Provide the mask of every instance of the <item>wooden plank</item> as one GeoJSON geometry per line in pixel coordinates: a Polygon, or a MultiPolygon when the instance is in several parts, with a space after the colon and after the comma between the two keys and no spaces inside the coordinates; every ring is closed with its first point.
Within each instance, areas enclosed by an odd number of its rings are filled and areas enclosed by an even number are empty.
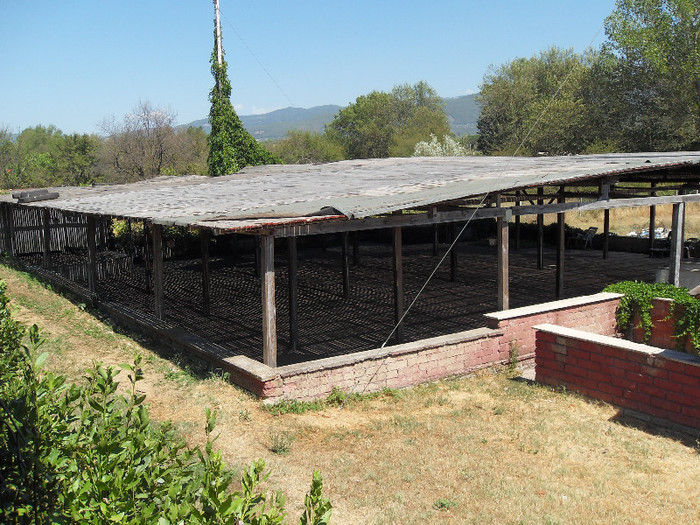
{"type": "Polygon", "coordinates": [[[297,275],[298,267],[297,240],[294,236],[287,238],[288,258],[288,288],[289,308],[290,338],[289,348],[290,353],[296,351],[299,347],[298,305],[298,279],[297,275]]]}
{"type": "Polygon", "coordinates": [[[605,208],[604,213],[604,220],[603,243],[603,259],[608,259],[609,245],[610,223],[610,210],[605,208]]]}
{"type": "Polygon", "coordinates": [[[93,215],[87,215],[87,236],[88,258],[88,288],[91,294],[96,294],[98,277],[97,270],[96,235],[96,217],[93,215]]]}
{"type": "Polygon", "coordinates": [[[204,315],[209,316],[211,312],[210,274],[210,253],[209,249],[210,233],[207,229],[200,231],[201,257],[202,265],[202,306],[204,315]]]}
{"type": "Polygon", "coordinates": [[[357,232],[353,232],[352,242],[353,244],[353,266],[359,266],[360,262],[359,255],[359,232],[355,231],[357,232]]]}
{"type": "Polygon", "coordinates": [[[46,270],[51,268],[51,216],[49,208],[43,208],[42,212],[43,230],[43,266],[46,270]]]}
{"type": "Polygon", "coordinates": [[[150,229],[147,222],[143,220],[144,247],[143,245],[144,255],[145,288],[146,292],[150,294],[152,290],[151,281],[151,250],[149,238],[150,234],[149,235],[150,229]]]}
{"type": "Polygon", "coordinates": [[[350,282],[349,259],[349,232],[343,232],[341,235],[341,259],[342,273],[343,295],[344,299],[348,299],[350,295],[350,282]]]}
{"type": "Polygon", "coordinates": [[[163,252],[162,225],[156,224],[152,224],[153,250],[153,268],[154,308],[155,316],[159,319],[164,319],[164,291],[163,252]]]}
{"type": "Polygon", "coordinates": [[[452,282],[456,282],[457,266],[458,262],[457,257],[457,243],[455,242],[457,237],[457,227],[456,223],[451,223],[449,227],[451,244],[450,257],[450,279],[452,282]]]}
{"type": "MultiPolygon", "coordinates": [[[[562,212],[557,214],[557,237],[556,284],[555,297],[560,300],[564,295],[564,271],[565,249],[565,213],[562,212]]],[[[566,197],[560,196],[558,201],[562,202],[566,197]]]]}
{"type": "Polygon", "coordinates": [[[497,220],[497,244],[498,248],[497,263],[497,288],[498,310],[509,310],[509,223],[503,218],[499,217],[497,220]]]}
{"type": "Polygon", "coordinates": [[[685,203],[681,202],[673,205],[672,218],[672,234],[670,252],[669,283],[679,287],[680,284],[680,277],[681,261],[683,250],[683,238],[685,211],[685,203]]]}
{"type": "MultiPolygon", "coordinates": [[[[656,206],[649,206],[649,250],[651,251],[654,247],[655,236],[656,224],[656,206]]],[[[656,183],[652,183],[651,186],[652,190],[657,186],[656,183]]],[[[656,192],[652,191],[652,195],[652,196],[656,196],[656,192]]]]}
{"type": "Polygon", "coordinates": [[[261,236],[259,240],[261,264],[262,319],[263,343],[263,363],[268,366],[273,367],[277,367],[277,339],[275,289],[274,244],[274,237],[270,236],[261,236]]]}
{"type": "MultiPolygon", "coordinates": [[[[537,268],[541,270],[544,268],[544,215],[540,213],[537,216],[537,268]]],[[[543,205],[544,193],[544,188],[540,186],[537,190],[538,199],[537,200],[539,206],[543,205]]]]}
{"type": "MultiPolygon", "coordinates": [[[[398,227],[422,226],[480,219],[491,219],[501,216],[511,218],[513,208],[500,208],[465,208],[458,210],[436,212],[435,216],[428,213],[412,213],[350,220],[342,219],[320,222],[286,225],[282,224],[250,231],[247,233],[256,235],[263,234],[278,237],[317,235],[331,234],[345,232],[360,231],[398,227]]],[[[218,235],[231,233],[225,230],[213,228],[214,234],[218,235]]]]}
{"type": "Polygon", "coordinates": [[[402,231],[401,227],[394,227],[392,230],[394,291],[394,311],[395,339],[396,343],[402,343],[404,340],[404,325],[402,319],[404,312],[404,287],[403,274],[402,251],[402,231]]]}

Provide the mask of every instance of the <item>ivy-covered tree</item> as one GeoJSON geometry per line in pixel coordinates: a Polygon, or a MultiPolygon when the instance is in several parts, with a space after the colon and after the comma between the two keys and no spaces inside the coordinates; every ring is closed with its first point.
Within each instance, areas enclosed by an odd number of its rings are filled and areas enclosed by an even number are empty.
{"type": "Polygon", "coordinates": [[[247,131],[236,113],[230,100],[231,92],[231,86],[227,73],[227,65],[223,57],[223,49],[221,63],[218,58],[216,36],[215,32],[215,43],[211,59],[211,69],[215,82],[209,97],[211,104],[209,119],[211,130],[208,141],[209,146],[208,165],[209,176],[218,176],[234,173],[246,166],[277,163],[277,159],[263,146],[256,141],[247,131]]]}

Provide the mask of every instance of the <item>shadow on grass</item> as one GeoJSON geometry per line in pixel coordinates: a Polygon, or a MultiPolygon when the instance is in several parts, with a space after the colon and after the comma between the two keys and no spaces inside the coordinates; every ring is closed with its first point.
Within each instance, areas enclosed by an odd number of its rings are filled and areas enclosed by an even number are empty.
{"type": "Polygon", "coordinates": [[[641,413],[624,409],[621,409],[610,421],[624,426],[633,428],[654,436],[671,439],[691,448],[697,449],[700,454],[700,429],[695,429],[679,425],[641,413]]]}

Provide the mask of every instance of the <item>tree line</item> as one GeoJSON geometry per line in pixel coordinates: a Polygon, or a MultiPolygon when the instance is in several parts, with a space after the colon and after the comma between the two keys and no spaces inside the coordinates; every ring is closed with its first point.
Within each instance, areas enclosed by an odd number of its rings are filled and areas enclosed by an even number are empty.
{"type": "Polygon", "coordinates": [[[279,142],[259,143],[244,129],[230,102],[231,88],[224,61],[220,64],[212,52],[211,63],[215,84],[210,94],[212,132],[208,135],[200,128],[176,128],[174,111],[142,102],[120,120],[113,118],[102,122],[102,135],[66,135],[53,126],[28,128],[15,137],[6,129],[0,129],[0,185],[4,188],[136,181],[160,175],[202,174],[217,175],[236,172],[247,165],[274,163],[316,163],[358,158],[422,155],[500,154],[509,155],[558,155],[613,152],[691,150],[700,148],[700,4],[695,0],[618,0],[614,11],[605,21],[606,42],[598,48],[579,53],[553,47],[529,58],[520,58],[490,69],[485,74],[478,99],[481,105],[477,136],[452,136],[442,100],[427,82],[397,85],[390,92],[376,91],[361,96],[338,112],[322,133],[294,130],[279,142]]]}

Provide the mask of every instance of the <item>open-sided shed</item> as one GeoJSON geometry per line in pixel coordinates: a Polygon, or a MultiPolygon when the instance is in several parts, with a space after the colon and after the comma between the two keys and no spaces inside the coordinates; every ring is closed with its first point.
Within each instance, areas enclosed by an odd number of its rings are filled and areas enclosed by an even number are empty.
{"type": "Polygon", "coordinates": [[[677,282],[683,241],[682,233],[686,202],[700,200],[700,151],[528,158],[495,157],[403,158],[357,160],[318,165],[281,165],[249,167],[236,174],[217,178],[194,176],[160,178],[129,184],[19,191],[0,196],[3,250],[11,254],[34,249],[43,253],[43,265],[50,269],[52,254],[77,244],[85,245],[88,257],[83,267],[90,292],[97,293],[99,239],[106,236],[107,220],[113,218],[141,221],[150,229],[152,241],[152,274],[155,317],[164,317],[163,227],[176,226],[201,232],[201,304],[205,313],[210,310],[209,238],[241,233],[257,240],[262,302],[263,363],[271,368],[277,366],[277,343],[274,251],[276,238],[287,239],[289,283],[289,336],[292,346],[298,338],[296,295],[296,245],[298,237],[341,233],[344,294],[349,288],[350,233],[390,228],[393,240],[394,310],[397,340],[401,341],[403,311],[402,230],[408,228],[496,218],[498,238],[498,308],[509,309],[509,223],[514,222],[516,235],[521,215],[538,216],[538,262],[541,266],[543,214],[558,213],[557,284],[558,296],[564,287],[564,212],[605,209],[603,257],[607,256],[610,208],[646,206],[650,208],[650,232],[654,232],[654,205],[673,204],[673,216],[670,279],[677,282]],[[35,248],[21,248],[28,243],[35,248]]]}

